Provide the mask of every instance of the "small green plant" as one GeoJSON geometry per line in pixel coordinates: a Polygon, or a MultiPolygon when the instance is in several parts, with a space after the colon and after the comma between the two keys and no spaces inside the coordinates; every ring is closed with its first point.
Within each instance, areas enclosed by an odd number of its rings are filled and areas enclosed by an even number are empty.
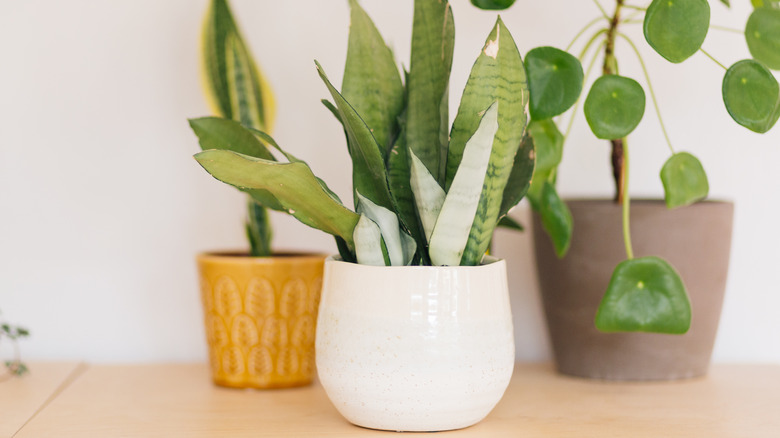
{"type": "MultiPolygon", "coordinates": [[[[265,80],[243,38],[226,0],[212,0],[204,20],[201,45],[202,71],[207,99],[214,112],[221,117],[235,120],[251,128],[269,131],[273,121],[274,101],[270,88],[265,80]]],[[[250,255],[255,256],[271,256],[271,244],[272,232],[267,210],[249,197],[248,202],[248,213],[245,227],[250,246],[250,255]]],[[[204,144],[203,148],[209,148],[210,144],[204,144]]]]}
{"type": "MultiPolygon", "coordinates": [[[[720,91],[729,114],[739,124],[758,133],[769,132],[780,116],[780,88],[770,69],[780,70],[780,0],[751,0],[755,9],[747,22],[744,32],[710,24],[710,4],[705,0],[652,0],[640,6],[625,0],[615,0],[612,13],[608,13],[599,0],[592,0],[596,11],[601,14],[585,25],[565,51],[550,47],[532,49],[525,58],[530,94],[528,131],[536,146],[538,163],[528,197],[533,209],[537,211],[559,257],[563,257],[568,250],[573,230],[572,216],[555,189],[558,166],[578,108],[581,91],[603,50],[602,75],[592,83],[584,102],[584,115],[595,137],[610,141],[612,148],[612,163],[616,189],[615,201],[623,205],[623,230],[627,259],[616,267],[596,317],[596,327],[603,331],[640,331],[677,334],[687,332],[690,326],[691,310],[684,284],[673,267],[660,257],[634,258],[629,231],[628,156],[627,137],[641,121],[644,114],[646,101],[644,87],[633,79],[620,75],[614,49],[618,42],[626,43],[636,55],[644,73],[644,78],[671,154],[660,172],[668,208],[685,206],[706,198],[709,188],[706,174],[700,161],[691,153],[676,151],[665,128],[645,64],[637,44],[620,30],[625,26],[642,24],[646,42],[655,52],[672,63],[680,63],[700,51],[726,71],[720,91]],[[739,61],[727,68],[701,47],[710,30],[743,32],[752,58],[739,61]],[[561,121],[552,118],[564,113],[577,101],[564,134],[556,127],[561,121]],[[576,57],[568,53],[589,30],[592,34],[576,57]],[[588,67],[583,75],[581,64],[588,58],[588,67]]],[[[511,1],[472,0],[473,4],[484,9],[502,9],[511,5],[511,1]]],[[[729,0],[720,0],[728,7],[729,0]]]]}
{"type": "Polygon", "coordinates": [[[10,344],[13,352],[12,357],[3,361],[5,368],[5,372],[0,373],[0,382],[14,376],[20,376],[28,372],[28,368],[21,360],[21,354],[18,345],[18,341],[29,336],[29,331],[22,327],[12,325],[0,319],[0,345],[6,343],[10,344]]]}
{"type": "Polygon", "coordinates": [[[352,163],[354,210],[347,209],[322,180],[316,178],[307,164],[281,149],[269,135],[247,123],[223,118],[203,118],[190,121],[204,151],[194,157],[212,176],[249,194],[256,203],[271,209],[286,212],[308,225],[335,235],[341,257],[346,261],[375,265],[480,265],[496,226],[528,190],[534,166],[533,142],[524,137],[528,93],[524,64],[510,33],[499,17],[473,66],[451,129],[448,112],[448,87],[454,47],[454,22],[449,2],[438,0],[415,0],[410,69],[402,78],[392,53],[369,17],[355,0],[350,0],[351,20],[346,66],[340,92],[334,87],[318,62],[315,66],[333,101],[322,101],[343,126],[352,163]]]}

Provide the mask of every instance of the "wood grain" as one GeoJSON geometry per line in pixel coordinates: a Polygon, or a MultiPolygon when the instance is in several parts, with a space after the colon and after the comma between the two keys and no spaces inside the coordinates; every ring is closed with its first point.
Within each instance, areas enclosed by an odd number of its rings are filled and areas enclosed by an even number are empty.
{"type": "Polygon", "coordinates": [[[81,365],[72,361],[68,363],[38,363],[28,364],[29,372],[22,377],[14,378],[0,382],[0,437],[11,437],[40,409],[65,386],[71,377],[75,378],[81,365]]]}
{"type": "MultiPolygon", "coordinates": [[[[486,420],[471,428],[444,433],[453,437],[628,437],[632,438],[657,437],[779,437],[780,432],[780,365],[715,365],[706,379],[658,383],[618,383],[598,382],[558,376],[549,365],[517,364],[512,382],[503,400],[486,420]]],[[[17,438],[44,437],[367,437],[393,436],[389,433],[368,430],[349,425],[335,410],[318,384],[302,388],[263,391],[220,388],[211,385],[206,365],[150,365],[146,366],[93,366],[20,431],[17,438]]],[[[409,433],[403,437],[432,435],[409,433]]]]}

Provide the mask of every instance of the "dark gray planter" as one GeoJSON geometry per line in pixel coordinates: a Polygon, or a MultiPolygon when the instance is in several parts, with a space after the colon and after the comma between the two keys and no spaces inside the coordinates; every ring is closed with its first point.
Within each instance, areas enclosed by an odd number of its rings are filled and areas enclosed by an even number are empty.
{"type": "Polygon", "coordinates": [[[558,259],[537,215],[534,219],[533,233],[541,293],[557,368],[563,374],[599,379],[618,380],[669,380],[703,376],[707,371],[720,317],[727,276],[732,230],[733,204],[726,202],[705,202],[669,211],[661,201],[635,201],[631,203],[631,231],[635,257],[650,255],[660,256],[670,262],[679,272],[690,296],[693,314],[691,329],[686,335],[669,335],[638,333],[601,333],[594,327],[594,317],[615,266],[626,257],[622,238],[621,207],[610,201],[575,200],[567,202],[574,219],[574,232],[571,247],[566,257],[558,259]]]}

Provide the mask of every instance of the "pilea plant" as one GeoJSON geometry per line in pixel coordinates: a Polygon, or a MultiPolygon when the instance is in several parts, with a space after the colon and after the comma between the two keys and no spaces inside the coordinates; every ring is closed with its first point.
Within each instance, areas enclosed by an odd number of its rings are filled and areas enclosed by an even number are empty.
{"type": "Polygon", "coordinates": [[[316,178],[307,164],[281,149],[268,134],[247,124],[224,118],[203,118],[190,121],[205,150],[194,157],[213,176],[246,192],[261,206],[289,213],[304,223],[335,236],[342,260],[373,265],[480,265],[495,227],[511,208],[519,202],[529,188],[534,165],[533,143],[524,137],[528,93],[524,64],[510,33],[499,17],[473,66],[451,129],[449,129],[448,89],[454,46],[454,22],[449,2],[438,0],[415,0],[410,69],[402,78],[392,53],[367,14],[355,0],[350,0],[351,18],[347,58],[340,92],[333,86],[319,62],[315,66],[333,101],[322,101],[343,126],[352,163],[354,210],[347,209],[323,181],[316,178]]]}
{"type": "Polygon", "coordinates": [[[18,341],[29,336],[29,331],[23,327],[12,325],[0,319],[0,345],[5,344],[10,344],[13,352],[12,357],[3,359],[5,371],[0,373],[0,382],[14,376],[20,376],[28,372],[28,368],[22,360],[18,345],[18,341]]]}
{"type": "MultiPolygon", "coordinates": [[[[269,131],[273,122],[274,102],[271,90],[257,66],[240,32],[226,0],[212,0],[205,16],[201,44],[202,75],[207,99],[214,113],[222,117],[235,120],[251,128],[269,131]]],[[[267,210],[256,202],[250,196],[247,203],[248,213],[245,226],[252,256],[271,256],[271,244],[272,232],[267,210]]],[[[211,145],[202,143],[203,149],[209,149],[211,145]]],[[[202,126],[191,126],[197,130],[202,126]]]]}
{"type": "MultiPolygon", "coordinates": [[[[603,50],[602,75],[592,83],[584,102],[584,112],[588,125],[597,137],[611,142],[612,152],[611,158],[616,189],[615,202],[622,203],[624,235],[627,259],[616,267],[596,316],[596,327],[603,331],[639,331],[680,334],[688,331],[692,313],[684,285],[675,269],[665,260],[653,256],[634,258],[629,232],[628,157],[627,137],[640,122],[644,114],[646,99],[643,86],[633,79],[620,75],[614,48],[619,41],[627,44],[636,55],[644,73],[644,78],[671,154],[660,172],[668,208],[685,206],[706,198],[709,190],[706,174],[699,160],[690,153],[676,151],[664,126],[647,70],[638,46],[620,30],[625,26],[642,23],[646,41],[655,52],[672,63],[680,63],[699,51],[725,70],[721,93],[727,110],[737,123],[755,132],[764,133],[772,128],[780,116],[780,88],[770,69],[780,70],[780,0],[752,0],[754,10],[747,22],[744,34],[752,58],[739,61],[727,68],[701,47],[709,30],[740,31],[710,24],[710,4],[705,0],[653,0],[641,6],[622,0],[615,0],[612,13],[608,13],[599,0],[592,1],[600,15],[585,25],[565,51],[550,47],[532,49],[525,58],[530,95],[528,132],[536,146],[538,160],[534,177],[528,195],[532,208],[537,211],[559,257],[563,257],[568,250],[573,228],[571,215],[555,188],[557,170],[578,106],[582,88],[603,50]],[[556,127],[561,121],[553,118],[566,112],[576,102],[564,134],[556,127]],[[576,56],[569,54],[577,41],[594,27],[591,37],[576,56]],[[580,63],[590,57],[585,75],[580,63]]],[[[484,9],[503,9],[512,5],[512,0],[472,0],[473,4],[484,9]]],[[[728,7],[729,0],[720,0],[728,7]]]]}

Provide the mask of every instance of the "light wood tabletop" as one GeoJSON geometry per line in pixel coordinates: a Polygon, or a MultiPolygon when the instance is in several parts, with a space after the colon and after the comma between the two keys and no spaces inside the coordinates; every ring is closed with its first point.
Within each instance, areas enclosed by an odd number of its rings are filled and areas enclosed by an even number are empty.
{"type": "MultiPolygon", "coordinates": [[[[74,365],[33,365],[33,373],[8,386],[8,382],[0,383],[1,436],[32,437],[367,437],[393,436],[392,432],[379,432],[352,426],[339,415],[317,383],[308,387],[266,391],[219,388],[211,384],[207,366],[199,364],[113,366],[90,366],[73,379],[74,365]],[[65,388],[52,396],[37,388],[54,387],[57,379],[65,388]],[[47,395],[53,398],[45,407],[32,409],[30,400],[43,400],[47,395]],[[5,411],[20,399],[25,401],[27,408],[5,411]]],[[[695,437],[718,438],[723,437],[776,438],[780,436],[780,365],[715,365],[707,378],[661,383],[630,383],[598,382],[556,375],[550,365],[518,363],[505,397],[486,419],[473,427],[436,435],[458,437],[631,437],[695,437]]],[[[406,433],[403,437],[431,435],[406,433]]]]}

